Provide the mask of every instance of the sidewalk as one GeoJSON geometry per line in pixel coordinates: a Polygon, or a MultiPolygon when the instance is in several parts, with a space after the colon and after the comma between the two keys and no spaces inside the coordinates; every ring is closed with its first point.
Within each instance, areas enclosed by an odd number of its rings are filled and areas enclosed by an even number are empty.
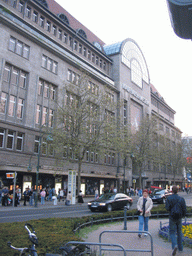
{"type": "MultiPolygon", "coordinates": [[[[137,234],[119,234],[105,233],[102,237],[102,243],[120,244],[126,249],[145,249],[150,250],[150,241],[149,237],[138,238],[137,234]]],[[[154,256],[171,256],[172,252],[171,243],[164,240],[158,236],[158,230],[160,225],[160,221],[164,223],[168,222],[168,219],[157,220],[155,219],[149,219],[149,232],[151,233],[153,240],[154,256]]],[[[99,229],[88,234],[85,240],[89,242],[99,242],[99,235],[102,231],[107,230],[123,230],[124,224],[123,222],[119,223],[102,226],[99,229]]],[[[138,230],[139,225],[138,221],[127,221],[127,230],[134,231],[138,230]]],[[[150,253],[138,252],[127,252],[126,256],[147,256],[151,255],[150,253]]],[[[176,255],[188,256],[192,256],[192,249],[188,248],[189,247],[184,247],[183,253],[177,253],[176,255]]],[[[121,252],[111,252],[103,251],[103,256],[120,256],[124,254],[121,252]]]]}
{"type": "MultiPolygon", "coordinates": [[[[29,203],[28,201],[26,206],[23,205],[24,200],[23,202],[23,199],[17,207],[9,206],[5,206],[7,207],[0,205],[0,211],[11,210],[9,211],[17,210],[26,209],[24,210],[31,209],[37,209],[34,205],[32,206],[29,205],[29,203]]],[[[65,205],[65,199],[64,201],[60,200],[60,203],[57,199],[57,205],[54,205],[54,201],[53,200],[51,201],[45,201],[45,204],[43,205],[42,206],[40,201],[39,200],[37,205],[38,209],[42,209],[58,207],[64,207],[65,205]]],[[[86,204],[90,201],[94,199],[94,197],[87,197],[83,198],[84,200],[84,204],[86,204]]],[[[77,205],[77,200],[76,203],[77,205]]]]}

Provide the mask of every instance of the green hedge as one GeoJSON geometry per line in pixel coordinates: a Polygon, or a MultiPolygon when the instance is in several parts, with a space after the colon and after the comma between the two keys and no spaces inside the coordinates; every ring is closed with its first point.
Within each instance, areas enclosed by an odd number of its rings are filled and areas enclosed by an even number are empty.
{"type": "MultiPolygon", "coordinates": [[[[56,253],[58,248],[62,245],[69,241],[74,240],[79,240],[79,238],[74,234],[73,229],[77,228],[78,224],[82,224],[88,222],[92,220],[97,220],[107,218],[124,217],[124,211],[115,211],[101,214],[96,214],[79,218],[53,218],[36,220],[32,220],[27,223],[33,225],[39,240],[38,253],[44,256],[46,252],[51,252],[56,253]]],[[[25,222],[16,222],[12,223],[0,223],[0,255],[5,256],[9,255],[10,256],[14,255],[15,251],[11,249],[7,246],[7,242],[11,241],[12,245],[19,247],[26,247],[31,244],[28,238],[28,234],[24,227],[25,222]]],[[[166,213],[165,205],[159,205],[159,206],[152,208],[152,214],[161,213],[166,213]]],[[[136,214],[136,209],[127,211],[127,216],[132,216],[136,214]]],[[[192,214],[192,207],[187,207],[187,212],[192,214]]]]}

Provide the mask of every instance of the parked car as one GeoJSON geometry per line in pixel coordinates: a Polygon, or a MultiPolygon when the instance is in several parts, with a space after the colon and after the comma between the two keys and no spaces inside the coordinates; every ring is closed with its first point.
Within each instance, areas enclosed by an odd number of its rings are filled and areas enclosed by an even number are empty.
{"type": "Polygon", "coordinates": [[[162,190],[155,190],[150,196],[153,202],[164,204],[165,204],[167,196],[171,195],[173,193],[171,192],[170,192],[165,189],[160,189],[162,190]]]}
{"type": "Polygon", "coordinates": [[[92,201],[88,202],[88,208],[93,212],[97,210],[103,210],[110,211],[114,210],[121,209],[125,206],[127,206],[127,209],[131,209],[130,208],[133,202],[132,198],[122,193],[108,193],[101,195],[99,198],[92,201]]]}

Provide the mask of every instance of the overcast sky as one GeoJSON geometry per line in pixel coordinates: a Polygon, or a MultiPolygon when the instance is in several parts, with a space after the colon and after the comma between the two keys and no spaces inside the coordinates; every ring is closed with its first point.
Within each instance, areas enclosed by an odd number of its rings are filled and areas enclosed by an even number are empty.
{"type": "Polygon", "coordinates": [[[175,120],[175,125],[186,135],[192,136],[192,51],[192,41],[178,38],[172,28],[170,22],[166,0],[99,0],[95,1],[85,0],[69,0],[71,1],[55,0],[62,6],[72,15],[107,44],[110,44],[121,41],[127,38],[131,38],[135,40],[141,49],[145,57],[149,69],[150,81],[164,98],[167,104],[176,111],[175,120]]]}

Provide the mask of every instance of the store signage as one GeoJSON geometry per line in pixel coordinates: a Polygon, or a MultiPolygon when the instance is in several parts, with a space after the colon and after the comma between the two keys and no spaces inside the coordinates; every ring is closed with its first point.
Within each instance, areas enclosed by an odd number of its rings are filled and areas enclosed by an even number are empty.
{"type": "Polygon", "coordinates": [[[6,173],[6,178],[9,179],[14,179],[15,175],[15,173],[6,173]]]}

